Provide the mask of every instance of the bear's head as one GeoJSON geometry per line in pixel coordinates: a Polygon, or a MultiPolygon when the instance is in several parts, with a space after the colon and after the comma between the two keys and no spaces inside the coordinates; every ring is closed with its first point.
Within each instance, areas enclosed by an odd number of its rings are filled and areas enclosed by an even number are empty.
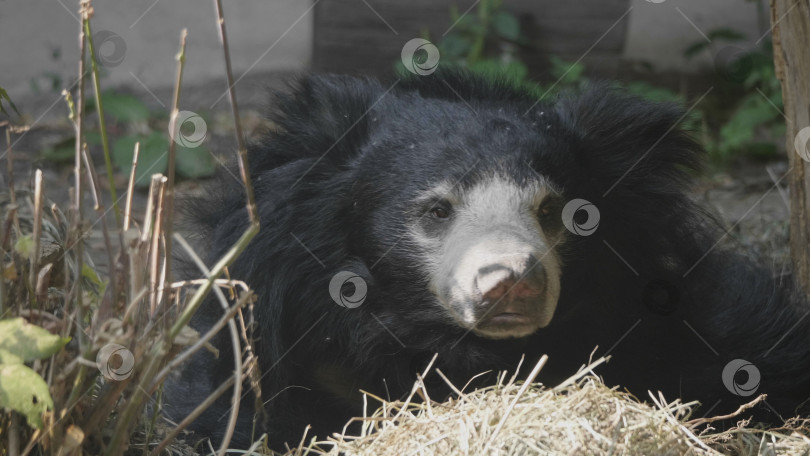
{"type": "Polygon", "coordinates": [[[296,211],[321,210],[326,230],[341,250],[313,254],[338,259],[335,270],[351,269],[366,282],[378,316],[395,315],[423,331],[439,326],[491,339],[522,338],[550,324],[558,308],[568,264],[582,265],[589,249],[604,248],[600,234],[611,233],[615,243],[644,236],[641,217],[665,216],[685,201],[682,190],[687,169],[697,166],[700,150],[679,127],[684,113],[675,105],[646,102],[604,85],[546,102],[511,84],[477,78],[464,73],[438,72],[430,76],[399,80],[388,86],[371,80],[332,76],[303,79],[290,95],[280,98],[276,142],[284,145],[258,161],[260,169],[304,162],[294,173],[292,187],[303,195],[321,195],[317,201],[328,208],[302,207],[296,211]]]}

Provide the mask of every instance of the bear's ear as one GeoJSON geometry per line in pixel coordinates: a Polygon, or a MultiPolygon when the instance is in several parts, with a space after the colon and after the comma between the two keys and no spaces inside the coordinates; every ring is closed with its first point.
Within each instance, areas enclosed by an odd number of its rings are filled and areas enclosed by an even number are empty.
{"type": "Polygon", "coordinates": [[[342,163],[351,158],[365,142],[368,134],[368,118],[373,107],[386,93],[379,83],[369,78],[333,75],[312,75],[299,78],[291,82],[287,90],[275,92],[269,118],[275,125],[274,140],[284,144],[283,150],[295,151],[296,156],[291,158],[321,157],[328,162],[342,163]]]}
{"type": "Polygon", "coordinates": [[[597,85],[579,94],[562,96],[558,102],[556,109],[565,129],[573,136],[575,160],[605,193],[621,187],[626,188],[653,187],[662,193],[682,190],[689,174],[700,169],[703,162],[704,151],[682,126],[688,114],[675,103],[652,102],[623,92],[614,87],[606,85],[597,85]]]}

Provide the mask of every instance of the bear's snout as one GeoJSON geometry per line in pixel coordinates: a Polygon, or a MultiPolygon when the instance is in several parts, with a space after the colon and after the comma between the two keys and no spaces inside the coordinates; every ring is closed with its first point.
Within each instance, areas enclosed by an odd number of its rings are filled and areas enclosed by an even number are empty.
{"type": "Polygon", "coordinates": [[[468,244],[451,268],[447,288],[436,287],[440,290],[439,300],[447,306],[459,325],[470,329],[480,336],[497,339],[528,336],[540,328],[547,326],[552,319],[559,293],[559,274],[555,273],[556,263],[553,256],[541,251],[537,243],[526,242],[526,237],[507,236],[503,231],[498,231],[496,236],[481,235],[472,245],[468,244]]]}
{"type": "Polygon", "coordinates": [[[545,296],[546,280],[544,268],[533,254],[507,257],[502,261],[479,268],[475,281],[476,294],[473,305],[476,322],[476,330],[483,335],[490,337],[520,337],[532,332],[546,319],[547,308],[545,296]]]}
{"type": "Polygon", "coordinates": [[[482,305],[495,305],[502,301],[512,301],[535,298],[541,296],[544,286],[542,266],[534,255],[528,254],[517,257],[512,257],[505,261],[492,264],[479,268],[478,273],[475,278],[475,286],[481,297],[482,305]]]}

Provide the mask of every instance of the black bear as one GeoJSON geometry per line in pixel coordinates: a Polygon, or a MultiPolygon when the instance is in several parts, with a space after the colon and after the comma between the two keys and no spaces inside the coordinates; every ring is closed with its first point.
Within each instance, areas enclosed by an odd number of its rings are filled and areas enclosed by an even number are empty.
{"type": "MultiPolygon", "coordinates": [[[[308,76],[277,95],[270,117],[276,128],[249,149],[249,165],[263,228],[230,270],[231,276],[245,281],[256,291],[256,351],[260,360],[265,419],[244,400],[234,443],[247,446],[254,431],[266,431],[274,447],[298,443],[307,424],[322,438],[341,429],[347,420],[362,413],[361,389],[392,400],[407,394],[423,364],[438,352],[436,365],[459,386],[481,372],[514,369],[523,354],[529,366],[544,353],[551,358],[538,379],[550,385],[570,375],[593,354],[613,357],[598,373],[645,399],[648,390],[663,391],[666,398],[703,401],[702,413],[730,411],[760,392],[770,395],[758,413],[771,421],[792,413],[810,394],[810,306],[794,286],[781,282],[737,251],[718,224],[688,197],[689,178],[700,166],[704,152],[680,125],[685,114],[677,105],[647,102],[605,85],[546,101],[510,84],[454,70],[382,84],[370,79],[341,76],[308,76]]],[[[187,202],[200,245],[215,261],[232,245],[248,224],[242,185],[228,175],[203,196],[187,202]]],[[[215,341],[225,356],[199,352],[169,388],[166,413],[179,420],[233,373],[227,333],[215,341]]],[[[219,438],[224,430],[231,399],[227,393],[193,425],[199,435],[219,438]]],[[[202,332],[222,316],[221,306],[209,301],[192,322],[202,332]]],[[[444,382],[433,380],[435,398],[444,382]]]]}

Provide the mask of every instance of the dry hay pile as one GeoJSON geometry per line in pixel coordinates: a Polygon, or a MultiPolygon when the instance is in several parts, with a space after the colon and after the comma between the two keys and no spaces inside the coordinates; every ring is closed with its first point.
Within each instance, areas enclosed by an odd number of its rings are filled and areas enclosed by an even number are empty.
{"type": "Polygon", "coordinates": [[[599,360],[553,390],[531,382],[540,370],[543,361],[537,365],[525,383],[502,376],[497,385],[465,393],[456,390],[458,397],[442,403],[432,402],[420,377],[407,401],[390,402],[379,399],[383,405],[370,416],[357,419],[362,422],[362,430],[358,436],[336,435],[326,441],[313,442],[289,453],[293,455],[372,455],[376,456],[437,455],[522,455],[575,454],[652,455],[721,455],[725,454],[756,455],[810,455],[810,434],[807,420],[795,422],[774,432],[741,427],[727,432],[696,434],[695,427],[710,420],[687,421],[695,403],[668,402],[654,396],[655,406],[641,403],[631,395],[605,386],[591,369],[605,360],[599,360]],[[420,396],[423,400],[413,401],[414,395],[420,396]]]}

